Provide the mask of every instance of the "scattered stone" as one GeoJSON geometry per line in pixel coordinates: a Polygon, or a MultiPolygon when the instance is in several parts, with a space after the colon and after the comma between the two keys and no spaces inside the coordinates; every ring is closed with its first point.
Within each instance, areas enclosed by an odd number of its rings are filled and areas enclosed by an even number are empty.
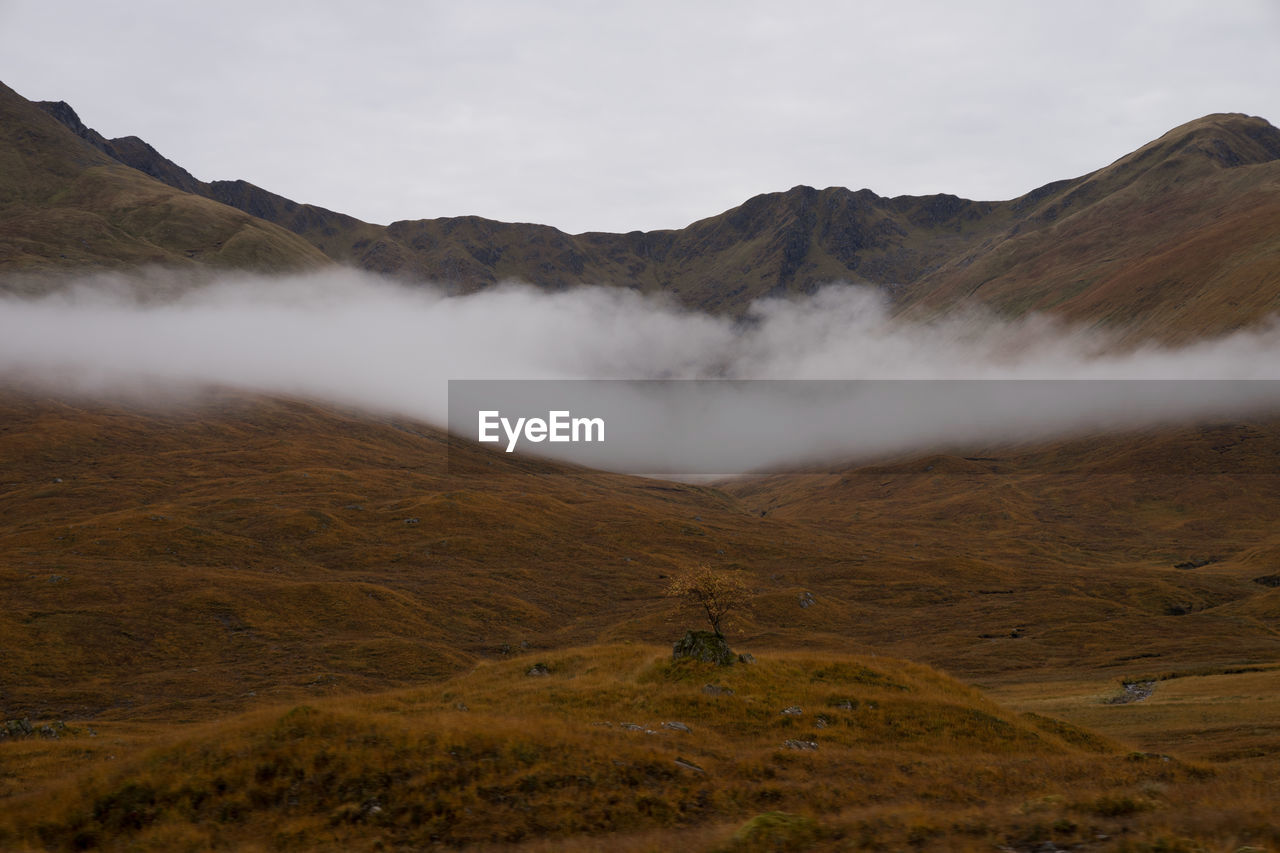
{"type": "Polygon", "coordinates": [[[828,719],[824,715],[820,715],[815,718],[814,726],[818,729],[822,729],[828,727],[829,723],[828,719]]]}
{"type": "Polygon", "coordinates": [[[784,748],[795,750],[817,750],[818,746],[816,742],[793,739],[787,739],[784,743],[784,748]]]}
{"type": "Polygon", "coordinates": [[[0,729],[0,736],[12,738],[31,736],[34,730],[28,717],[19,719],[13,719],[6,721],[0,729]]]}
{"type": "Polygon", "coordinates": [[[416,517],[405,518],[404,523],[407,525],[417,525],[420,520],[416,517]]]}
{"type": "Polygon", "coordinates": [[[813,593],[805,591],[799,595],[799,604],[801,608],[808,608],[816,603],[813,593]]]}
{"type": "Polygon", "coordinates": [[[753,655],[749,653],[742,653],[738,655],[738,662],[745,664],[755,664],[755,659],[753,655]]]}
{"type": "Polygon", "coordinates": [[[1116,705],[1142,701],[1150,697],[1154,691],[1155,681],[1149,681],[1123,682],[1123,692],[1119,695],[1104,700],[1104,704],[1116,705]]]}
{"type": "Polygon", "coordinates": [[[527,676],[545,676],[549,675],[549,669],[545,663],[538,662],[534,664],[526,673],[527,676]]]}
{"type": "Polygon", "coordinates": [[[680,757],[676,757],[673,762],[678,766],[697,772],[705,774],[705,770],[696,764],[680,757]]]}
{"type": "Polygon", "coordinates": [[[662,728],[683,732],[691,732],[691,727],[681,722],[670,721],[662,723],[662,728]]]}
{"type": "Polygon", "coordinates": [[[702,689],[705,694],[712,695],[733,695],[735,691],[732,689],[724,686],[707,683],[702,689]]]}
{"type": "Polygon", "coordinates": [[[645,731],[645,727],[632,723],[622,723],[620,728],[630,731],[645,731]]]}
{"type": "Polygon", "coordinates": [[[843,700],[836,702],[833,706],[838,709],[851,711],[857,709],[857,702],[853,700],[843,700]]]}
{"type": "Polygon", "coordinates": [[[469,707],[465,703],[461,702],[457,702],[454,706],[455,709],[459,711],[469,711],[469,707]]]}
{"type": "Polygon", "coordinates": [[[66,725],[61,721],[55,721],[52,723],[41,726],[38,732],[40,736],[49,739],[56,739],[62,737],[67,731],[66,725]]]}
{"type": "Polygon", "coordinates": [[[803,712],[801,706],[789,706],[781,711],[781,714],[794,716],[797,715],[801,715],[803,712]]]}
{"type": "Polygon", "coordinates": [[[589,724],[596,727],[612,727],[612,723],[608,721],[596,721],[589,724]]]}
{"type": "MultiPolygon", "coordinates": [[[[0,725],[0,740],[32,737],[37,736],[48,739],[58,739],[74,732],[63,721],[57,720],[37,727],[32,724],[29,718],[7,720],[0,725]]],[[[91,736],[97,735],[90,730],[91,736]]]]}
{"type": "Polygon", "coordinates": [[[735,656],[723,636],[710,631],[691,631],[686,632],[684,637],[673,645],[672,659],[691,658],[695,660],[714,663],[720,666],[729,666],[734,662],[735,656]]]}

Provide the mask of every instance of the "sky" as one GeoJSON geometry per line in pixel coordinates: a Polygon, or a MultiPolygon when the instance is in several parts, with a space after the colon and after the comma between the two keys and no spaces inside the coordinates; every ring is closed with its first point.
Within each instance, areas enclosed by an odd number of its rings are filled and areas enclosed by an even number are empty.
{"type": "Polygon", "coordinates": [[[1275,0],[1155,0],[834,2],[503,0],[395,2],[279,2],[136,0],[124,6],[84,0],[0,0],[0,80],[31,100],[64,100],[106,137],[137,135],[202,180],[244,179],[282,195],[376,222],[467,215],[553,225],[571,233],[677,228],[734,207],[752,196],[800,185],[868,188],[882,195],[949,193],[975,199],[1002,199],[1101,167],[1182,123],[1212,112],[1244,112],[1280,123],[1280,3],[1275,0]]]}

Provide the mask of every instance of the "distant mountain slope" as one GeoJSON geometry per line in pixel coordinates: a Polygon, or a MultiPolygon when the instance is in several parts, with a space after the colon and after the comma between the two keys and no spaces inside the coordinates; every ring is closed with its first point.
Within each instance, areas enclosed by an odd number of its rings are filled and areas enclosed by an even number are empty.
{"type": "Polygon", "coordinates": [[[886,199],[866,190],[794,188],[786,193],[759,195],[737,208],[676,231],[568,234],[549,226],[500,222],[472,216],[402,221],[386,226],[372,225],[318,206],[298,203],[243,181],[201,181],[136,137],[109,139],[84,126],[72,108],[63,102],[39,102],[39,106],[104,154],[181,190],[219,201],[292,230],[334,259],[376,272],[453,283],[467,291],[512,278],[551,288],[600,283],[674,294],[689,305],[736,312],[757,297],[808,291],[824,281],[844,280],[887,285],[913,280],[994,227],[986,219],[996,206],[945,195],[886,199]]]}
{"type": "Polygon", "coordinates": [[[448,451],[445,436],[429,426],[298,402],[225,393],[176,410],[0,391],[0,644],[5,650],[4,716],[109,714],[202,716],[261,701],[411,685],[516,651],[628,640],[669,644],[697,621],[679,616],[662,591],[672,571],[698,562],[744,571],[755,593],[752,610],[733,624],[730,639],[748,649],[864,650],[922,661],[989,684],[1034,677],[1114,677],[1124,671],[1230,667],[1277,660],[1280,590],[1262,582],[1280,572],[1279,495],[1274,463],[1280,450],[1280,423],[1180,429],[975,453],[933,454],[828,475],[752,478],[715,489],[567,468],[465,445],[448,451]]]}
{"type": "MultiPolygon", "coordinates": [[[[82,127],[80,137],[0,83],[0,268],[30,270],[87,266],[108,267],[154,263],[266,270],[306,269],[326,265],[331,261],[313,247],[281,227],[150,178],[120,163],[94,143],[95,134],[82,127]]],[[[128,140],[118,140],[114,152],[133,150],[128,140]]]]}
{"type": "Polygon", "coordinates": [[[905,297],[916,313],[947,310],[958,304],[978,302],[1006,315],[1049,310],[1072,321],[1124,329],[1132,338],[1153,337],[1176,341],[1225,333],[1280,311],[1280,131],[1262,119],[1236,115],[1212,115],[1176,128],[1150,144],[1083,178],[1039,190],[1009,204],[1018,213],[1001,237],[969,249],[909,286],[905,297]]]}
{"type": "MultiPolygon", "coordinates": [[[[1046,185],[1009,202],[975,202],[948,195],[885,198],[867,190],[798,188],[754,197],[740,206],[674,231],[568,234],[546,225],[499,222],[471,216],[370,224],[321,207],[295,202],[243,181],[200,181],[135,136],[108,140],[82,124],[68,104],[46,102],[38,105],[87,145],[52,139],[46,124],[39,146],[8,136],[5,161],[37,151],[64,173],[93,154],[105,155],[182,191],[225,204],[291,231],[332,260],[410,280],[443,282],[463,292],[517,279],[551,290],[593,283],[668,294],[697,309],[740,314],[755,298],[809,293],[824,283],[839,281],[880,287],[907,316],[925,318],[963,306],[979,305],[1009,316],[1044,310],[1078,323],[1114,328],[1130,340],[1180,341],[1245,327],[1280,311],[1280,131],[1262,119],[1235,114],[1213,115],[1188,123],[1095,173],[1046,185]]],[[[48,228],[41,204],[25,209],[28,230],[42,234],[47,246],[35,254],[74,263],[82,260],[65,228],[48,228]]],[[[190,246],[179,254],[205,262],[232,263],[232,257],[190,246]]],[[[121,261],[136,262],[140,253],[127,242],[113,248],[121,261]]],[[[157,209],[151,220],[175,219],[157,209]]],[[[0,263],[16,263],[11,249],[0,263]]]]}

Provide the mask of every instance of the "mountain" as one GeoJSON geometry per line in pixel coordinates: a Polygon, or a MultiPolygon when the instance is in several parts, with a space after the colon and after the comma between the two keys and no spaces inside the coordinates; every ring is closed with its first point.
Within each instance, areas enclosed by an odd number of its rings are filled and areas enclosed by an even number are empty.
{"type": "Polygon", "coordinates": [[[1135,338],[1148,337],[1177,342],[1226,333],[1280,311],[1280,131],[1261,119],[1232,114],[1209,116],[1182,126],[1100,170],[1077,179],[1037,190],[1008,204],[1016,217],[999,237],[952,258],[908,287],[906,300],[915,315],[945,311],[962,304],[980,303],[1006,315],[1045,310],[1074,322],[1109,327],[1135,338]]]}
{"type": "MultiPolygon", "coordinates": [[[[119,268],[148,264],[226,269],[297,270],[317,268],[332,263],[321,252],[291,232],[269,222],[154,179],[126,166],[98,145],[100,138],[74,120],[83,136],[68,130],[67,126],[0,83],[0,269],[30,271],[95,267],[119,268]]],[[[143,149],[127,140],[118,140],[117,153],[143,149]]],[[[56,117],[70,122],[75,116],[68,108],[56,117]]]]}
{"type": "Polygon", "coordinates": [[[511,278],[554,289],[583,284],[606,284],[673,294],[687,304],[713,310],[738,311],[755,298],[811,290],[820,283],[837,279],[888,285],[909,280],[966,244],[993,205],[944,196],[884,199],[867,190],[795,188],[786,193],[757,196],[740,207],[677,231],[567,234],[549,226],[500,222],[472,216],[394,222],[384,228],[313,205],[300,204],[244,181],[200,181],[135,136],[108,140],[85,126],[64,101],[35,104],[101,152],[179,190],[220,202],[293,231],[335,260],[372,271],[418,280],[445,281],[468,291],[511,278]]]}
{"type": "MultiPolygon", "coordinates": [[[[883,197],[869,190],[798,188],[754,197],[738,207],[680,229],[649,232],[567,234],[550,226],[499,222],[472,216],[400,221],[382,226],[280,196],[243,181],[200,181],[135,136],[108,140],[83,125],[68,104],[37,104],[68,131],[59,137],[46,122],[39,124],[41,144],[18,149],[10,139],[9,162],[40,154],[47,167],[68,175],[95,152],[187,194],[232,207],[293,233],[330,260],[412,281],[438,281],[464,292],[515,279],[551,290],[596,283],[667,295],[692,308],[740,315],[758,297],[804,295],[829,282],[844,282],[879,287],[905,317],[925,319],[960,308],[980,307],[1008,317],[1043,311],[1084,326],[1099,326],[1134,344],[1148,339],[1177,343],[1257,324],[1280,310],[1280,132],[1261,118],[1221,113],[1190,122],[1094,173],[1046,185],[1009,201],[971,201],[948,195],[883,197]]],[[[40,266],[83,264],[93,258],[76,250],[73,234],[43,227],[38,204],[8,218],[44,238],[40,266]]],[[[197,242],[192,231],[187,238],[205,248],[186,248],[176,254],[206,263],[234,263],[228,252],[205,254],[219,242],[211,236],[197,242]]],[[[129,243],[99,249],[100,262],[139,262],[139,252],[129,243]]],[[[247,266],[287,267],[278,253],[238,258],[247,266]]],[[[6,89],[12,122],[34,120],[6,89]]],[[[10,250],[5,265],[21,265],[25,254],[10,250]]]]}

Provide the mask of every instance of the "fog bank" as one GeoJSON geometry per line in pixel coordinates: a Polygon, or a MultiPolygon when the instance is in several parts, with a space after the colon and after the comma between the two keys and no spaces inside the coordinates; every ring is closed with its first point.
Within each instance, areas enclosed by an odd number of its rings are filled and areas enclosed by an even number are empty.
{"type": "MultiPolygon", "coordinates": [[[[1092,379],[1280,379],[1280,325],[1173,349],[1152,346],[1117,355],[1104,334],[1068,327],[1042,315],[1008,322],[978,314],[957,315],[928,325],[895,321],[875,290],[832,284],[806,300],[759,301],[743,320],[692,313],[662,300],[604,287],[549,293],[516,284],[448,298],[440,287],[401,285],[349,270],[284,278],[231,275],[200,283],[178,281],[165,272],[132,278],[109,274],[81,278],[42,296],[0,296],[0,376],[63,392],[160,396],[177,388],[213,385],[309,397],[446,424],[448,379],[1092,379]]],[[[977,419],[932,409],[912,417],[934,421],[929,429],[908,429],[901,419],[879,418],[857,438],[816,417],[811,436],[789,435],[788,442],[815,442],[845,455],[937,440],[940,435],[975,441],[1051,433],[1059,415],[1045,399],[977,419]]],[[[1099,403],[1084,426],[1133,423],[1136,403],[1121,394],[1099,403]]],[[[1152,419],[1176,418],[1178,409],[1151,403],[1152,419]]],[[[1223,404],[1209,392],[1189,414],[1223,404]]],[[[1082,411],[1077,400],[1062,410],[1082,411]]]]}

